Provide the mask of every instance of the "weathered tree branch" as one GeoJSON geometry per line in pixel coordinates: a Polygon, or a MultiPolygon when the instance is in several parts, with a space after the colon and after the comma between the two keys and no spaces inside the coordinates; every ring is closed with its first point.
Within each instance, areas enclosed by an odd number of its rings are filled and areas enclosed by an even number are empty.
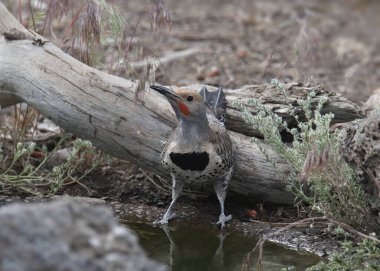
{"type": "MultiPolygon", "coordinates": [[[[160,163],[161,141],[166,140],[177,121],[167,101],[155,92],[145,92],[140,103],[135,100],[136,83],[129,80],[107,74],[87,66],[68,55],[49,42],[41,42],[40,38],[24,29],[0,2],[0,106],[8,106],[22,101],[30,104],[61,127],[83,138],[91,140],[95,145],[113,155],[127,159],[146,169],[167,177],[167,173],[160,163]],[[12,30],[24,33],[26,38],[7,39],[3,37],[12,30]]],[[[281,181],[291,168],[279,158],[268,148],[269,157],[277,164],[275,169],[254,144],[250,143],[250,136],[258,133],[245,124],[233,102],[237,100],[243,102],[252,97],[257,98],[285,118],[289,118],[284,101],[271,85],[259,85],[255,86],[247,86],[237,90],[226,90],[228,103],[227,123],[236,151],[236,170],[229,190],[248,196],[259,201],[278,203],[292,203],[292,197],[284,188],[285,184],[281,181]]],[[[290,84],[286,86],[290,93],[289,100],[295,103],[296,99],[306,95],[311,89],[315,89],[318,95],[326,95],[330,98],[324,112],[334,112],[336,122],[346,122],[359,117],[355,106],[340,96],[324,90],[321,86],[312,87],[299,84],[290,84]]],[[[199,86],[188,86],[193,88],[199,86]]]]}

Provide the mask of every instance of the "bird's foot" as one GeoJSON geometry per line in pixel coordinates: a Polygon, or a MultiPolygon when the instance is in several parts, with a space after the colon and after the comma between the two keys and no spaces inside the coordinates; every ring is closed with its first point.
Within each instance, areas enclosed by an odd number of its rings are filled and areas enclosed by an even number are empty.
{"type": "Polygon", "coordinates": [[[232,215],[224,216],[226,215],[222,214],[219,216],[219,220],[216,224],[216,225],[220,225],[221,229],[224,229],[225,225],[225,223],[231,220],[232,219],[232,215]]]}
{"type": "Polygon", "coordinates": [[[166,146],[167,141],[160,140],[162,141],[160,141],[161,147],[162,148],[164,148],[165,144],[166,146]]]}
{"type": "Polygon", "coordinates": [[[177,216],[176,213],[172,213],[168,215],[166,213],[161,220],[155,221],[153,223],[154,226],[168,225],[169,221],[170,220],[176,217],[177,216]]]}

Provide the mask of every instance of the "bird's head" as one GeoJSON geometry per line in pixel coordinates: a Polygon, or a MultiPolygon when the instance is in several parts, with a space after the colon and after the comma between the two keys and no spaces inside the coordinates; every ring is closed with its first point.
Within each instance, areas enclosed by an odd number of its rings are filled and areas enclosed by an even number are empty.
{"type": "Polygon", "coordinates": [[[185,122],[189,122],[193,121],[200,122],[203,120],[207,121],[206,114],[206,106],[204,102],[203,97],[195,91],[185,90],[172,91],[171,89],[161,86],[156,85],[152,85],[149,87],[156,91],[165,96],[171,105],[178,119],[185,122]]]}

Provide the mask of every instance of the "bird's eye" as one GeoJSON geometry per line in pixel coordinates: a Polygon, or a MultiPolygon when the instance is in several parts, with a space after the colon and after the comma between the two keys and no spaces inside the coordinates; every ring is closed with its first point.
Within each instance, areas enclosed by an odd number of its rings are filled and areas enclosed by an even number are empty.
{"type": "Polygon", "coordinates": [[[187,98],[187,101],[192,101],[193,100],[193,96],[187,96],[186,100],[187,98]]]}

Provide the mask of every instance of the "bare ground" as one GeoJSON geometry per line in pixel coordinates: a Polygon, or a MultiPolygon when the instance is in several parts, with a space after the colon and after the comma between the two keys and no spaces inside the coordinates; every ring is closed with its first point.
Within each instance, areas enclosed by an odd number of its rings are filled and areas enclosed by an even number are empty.
{"type": "MultiPolygon", "coordinates": [[[[172,23],[170,31],[152,32],[149,25],[147,6],[137,0],[119,2],[132,29],[137,23],[138,27],[134,35],[136,41],[134,50],[129,54],[131,63],[135,63],[148,55],[164,59],[175,52],[197,48],[198,51],[186,57],[178,57],[161,65],[158,80],[163,83],[177,85],[200,83],[223,86],[227,88],[235,88],[248,84],[267,82],[274,78],[284,81],[304,80],[322,82],[331,89],[342,93],[352,100],[359,103],[365,101],[375,88],[379,88],[380,76],[380,56],[377,51],[380,46],[380,35],[375,35],[378,31],[380,5],[378,1],[341,0],[335,1],[277,0],[265,1],[241,0],[225,1],[213,0],[209,1],[191,0],[178,2],[174,0],[165,1],[172,16],[172,23]]],[[[133,75],[127,73],[128,78],[133,75]]]]}

